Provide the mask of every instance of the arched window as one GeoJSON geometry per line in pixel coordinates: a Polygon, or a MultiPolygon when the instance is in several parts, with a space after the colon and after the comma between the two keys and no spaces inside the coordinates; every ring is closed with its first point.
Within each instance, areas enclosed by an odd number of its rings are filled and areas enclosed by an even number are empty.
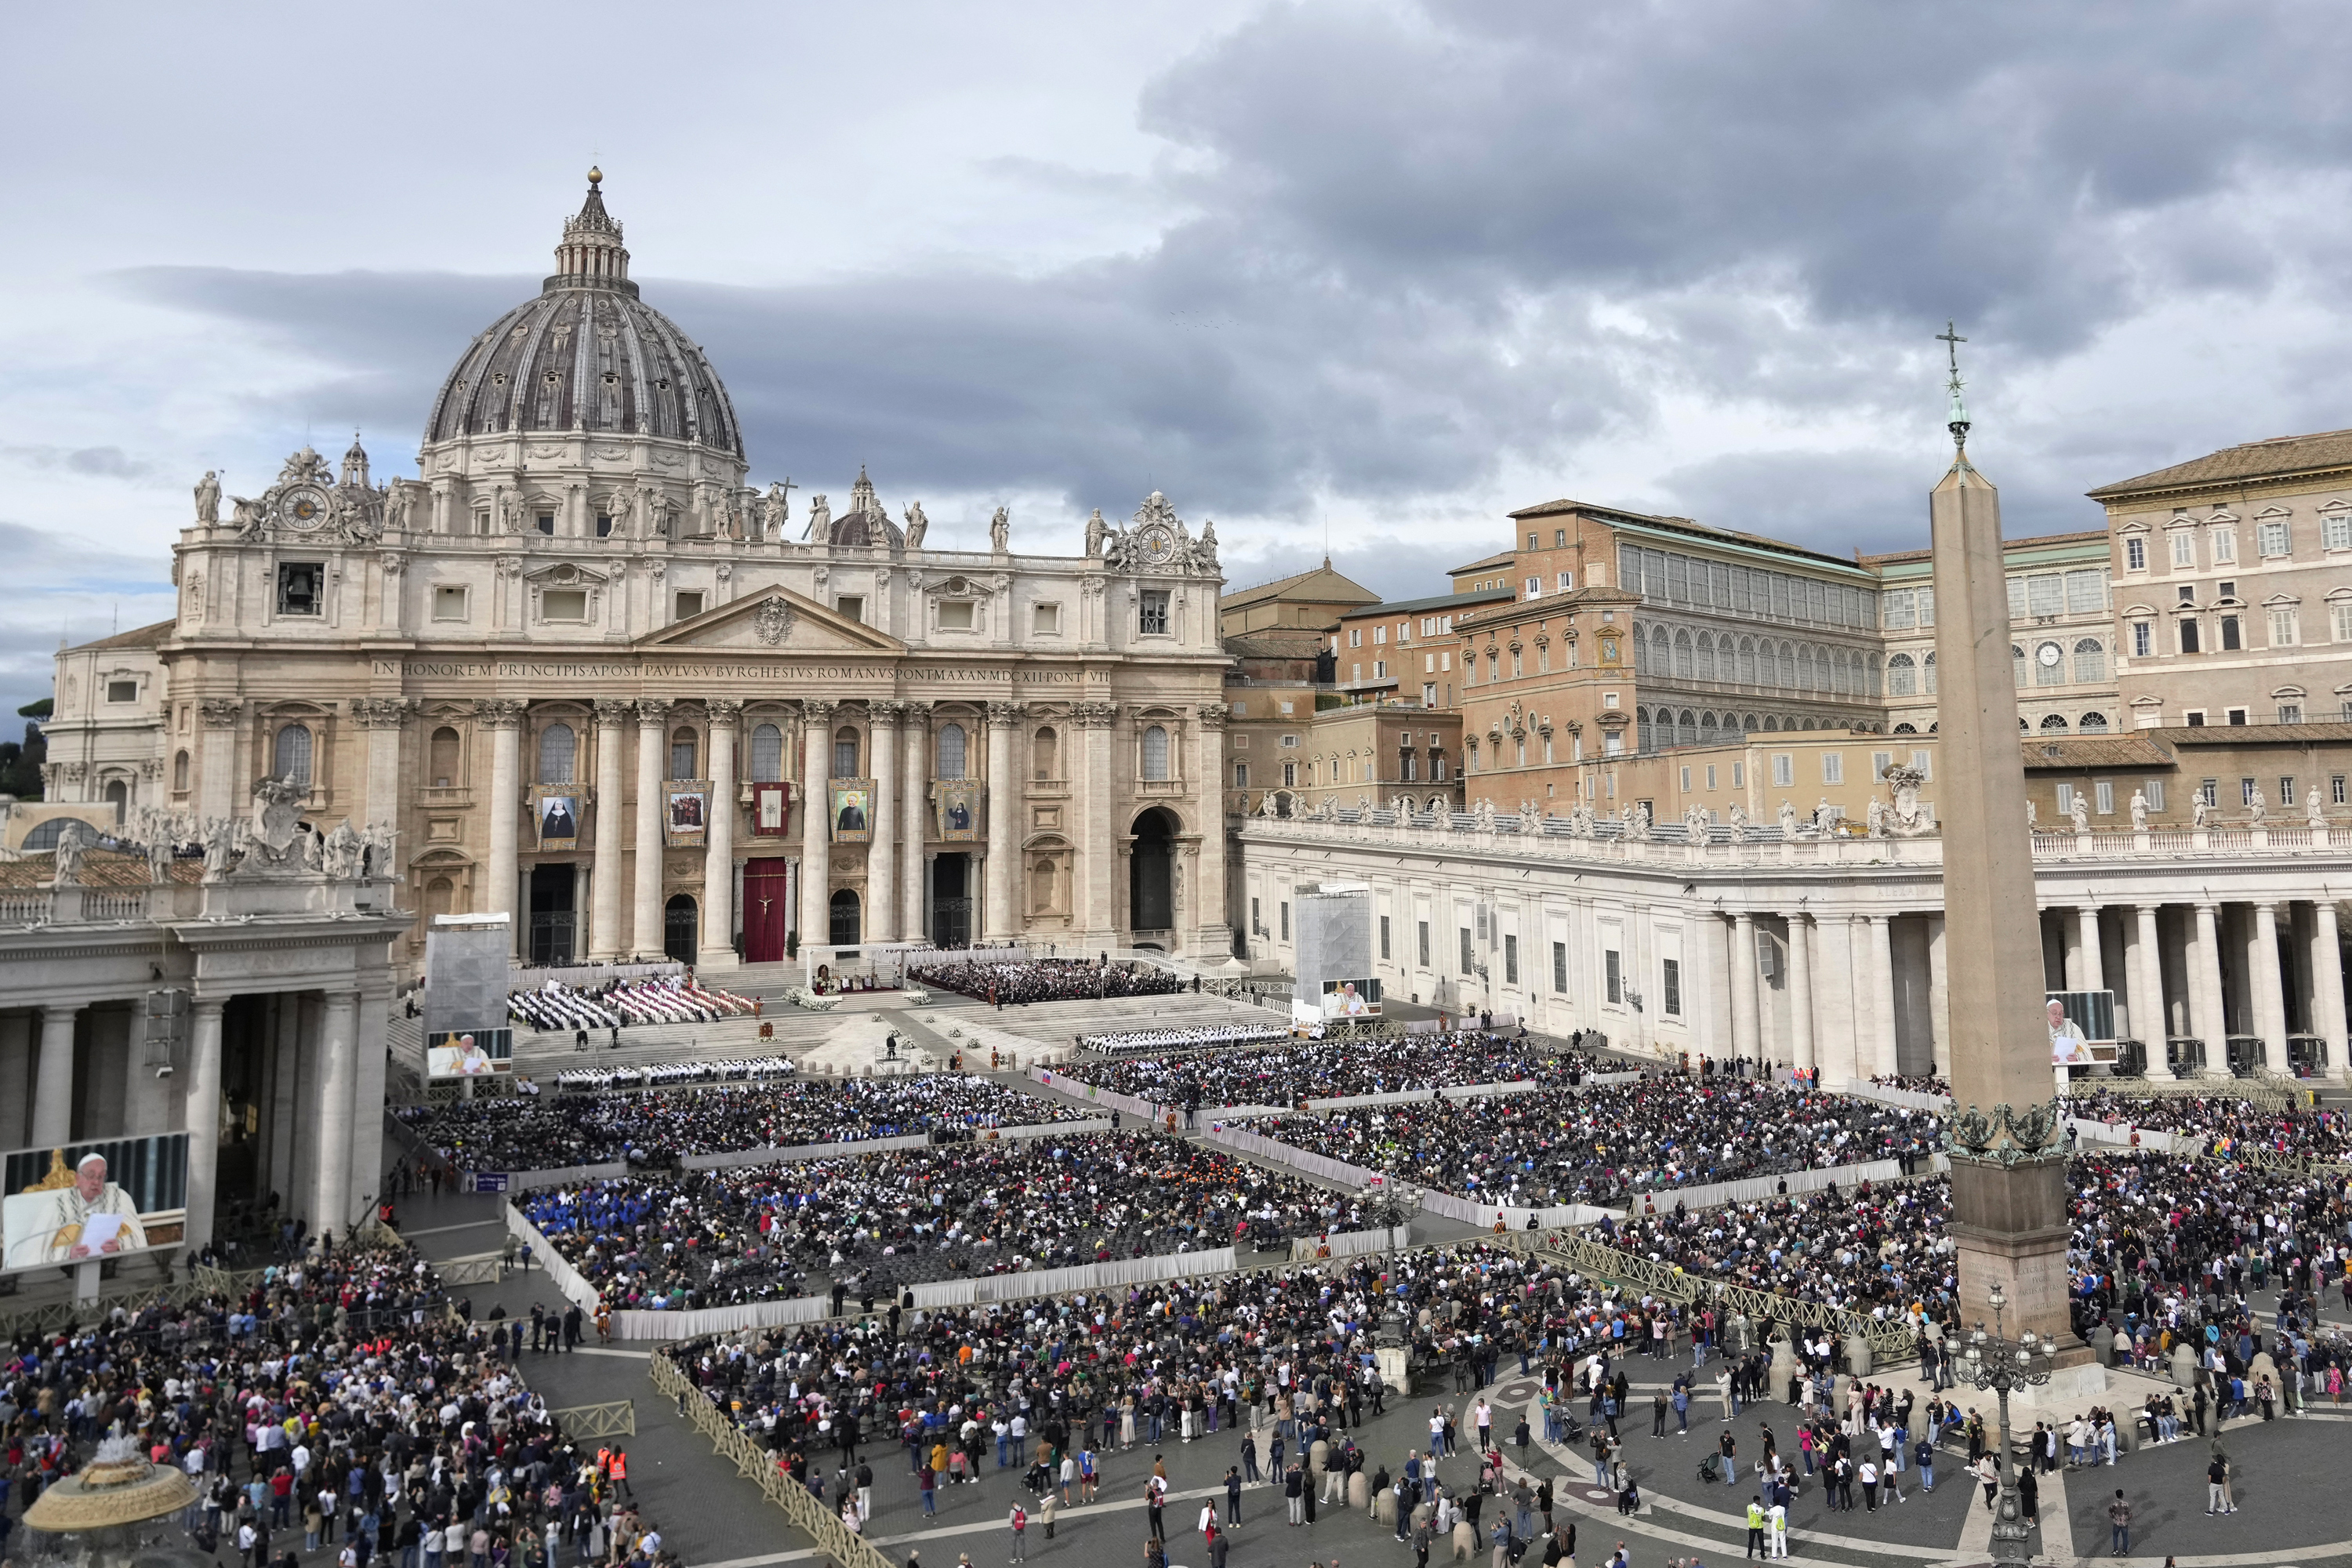
{"type": "Polygon", "coordinates": [[[1916,662],[1910,654],[1895,654],[1888,659],[1886,668],[1886,688],[1888,696],[1910,696],[1916,694],[1917,676],[1916,662]]]}
{"type": "Polygon", "coordinates": [[[1798,680],[1795,649],[1791,643],[1784,641],[1780,644],[1777,656],[1778,672],[1778,684],[1784,689],[1794,689],[1798,680]]]}
{"type": "Polygon", "coordinates": [[[2108,721],[2103,713],[2090,712],[2082,715],[2076,725],[2077,731],[2086,733],[2103,733],[2108,731],[2108,721]]]}
{"type": "Polygon", "coordinates": [[[1661,626],[1653,628],[1650,650],[1652,673],[1663,679],[1672,668],[1671,639],[1666,628],[1661,626]]]}
{"type": "Polygon", "coordinates": [[[963,780],[967,775],[967,733],[962,725],[951,722],[944,725],[938,731],[935,740],[936,777],[944,780],[963,780]]]}
{"type": "Polygon", "coordinates": [[[118,825],[129,805],[129,785],[126,780],[117,778],[107,783],[102,793],[103,799],[116,807],[118,825]]]}
{"type": "Polygon", "coordinates": [[[2023,648],[2020,646],[2012,645],[2012,656],[2013,685],[2021,689],[2026,682],[2027,659],[2023,648]]]}
{"type": "Polygon", "coordinates": [[[307,787],[311,781],[313,743],[312,732],[301,723],[288,724],[278,731],[275,739],[272,776],[307,787]]]}
{"type": "Polygon", "coordinates": [[[2064,731],[2067,728],[2067,722],[2062,715],[2051,714],[2044,717],[2041,722],[2040,729],[2045,731],[2064,731]]]}
{"type": "Polygon", "coordinates": [[[427,748],[427,775],[431,787],[446,788],[454,787],[459,766],[460,741],[457,731],[450,726],[441,726],[435,730],[429,739],[427,748]]]}
{"type": "Polygon", "coordinates": [[[1036,731],[1033,743],[1033,766],[1035,779],[1042,782],[1059,780],[1057,731],[1048,726],[1036,731]]]}
{"type": "Polygon", "coordinates": [[[1685,630],[1677,633],[1674,643],[1673,664],[1674,674],[1679,679],[1690,679],[1694,672],[1694,649],[1690,634],[1685,630]]]}
{"type": "Polygon", "coordinates": [[[1699,720],[1699,741],[1702,745],[1710,745],[1716,743],[1717,737],[1717,716],[1712,711],[1702,711],[1699,720]]]}
{"type": "Polygon", "coordinates": [[[177,751],[174,758],[173,774],[173,787],[175,792],[185,793],[190,787],[190,753],[184,750],[177,751]]]}
{"type": "Polygon", "coordinates": [[[779,725],[762,722],[753,728],[750,742],[751,779],[756,783],[780,783],[783,777],[783,737],[779,725]]]}
{"type": "Polygon", "coordinates": [[[1696,716],[1693,710],[1682,710],[1676,728],[1676,743],[1680,745],[1693,745],[1696,743],[1697,731],[1696,716]]]}
{"type": "MultiPolygon", "coordinates": [[[[1164,727],[1156,724],[1145,728],[1141,737],[1141,777],[1147,781],[1164,781],[1170,777],[1170,751],[1169,735],[1164,727]]],[[[1335,781],[1338,775],[1335,757],[1333,774],[1335,781]]]]}
{"type": "Polygon", "coordinates": [[[575,733],[568,724],[558,722],[542,731],[540,738],[538,783],[566,784],[573,781],[577,742],[575,733]]]}
{"type": "Polygon", "coordinates": [[[698,739],[696,731],[688,727],[679,727],[673,731],[670,741],[669,777],[677,780],[697,778],[698,739]]]}
{"type": "Polygon", "coordinates": [[[1927,694],[1934,695],[1937,691],[1937,658],[1934,652],[1929,652],[1924,658],[1925,690],[1927,694]]]}
{"type": "Polygon", "coordinates": [[[1811,644],[1798,647],[1795,657],[1795,685],[1799,690],[1810,692],[1816,689],[1817,673],[1813,648],[1811,644]]]}
{"type": "Polygon", "coordinates": [[[1637,731],[1637,752],[1647,752],[1654,749],[1654,741],[1650,711],[1647,707],[1637,707],[1636,712],[1637,731]]]}
{"type": "Polygon", "coordinates": [[[1744,637],[1739,640],[1737,657],[1737,679],[1743,684],[1755,684],[1757,679],[1756,668],[1756,646],[1753,638],[1744,637]]]}
{"type": "Polygon", "coordinates": [[[1055,908],[1055,868],[1051,860],[1042,859],[1035,862],[1032,870],[1032,911],[1037,914],[1053,913],[1055,908]]]}
{"type": "Polygon", "coordinates": [[[1768,715],[1763,719],[1762,729],[1765,732],[1779,733],[1779,723],[1777,716],[1768,715]]]}
{"type": "Polygon", "coordinates": [[[1754,733],[1759,730],[1759,717],[1755,713],[1751,712],[1745,715],[1742,723],[1743,733],[1754,733]]]}
{"type": "Polygon", "coordinates": [[[836,731],[834,737],[831,777],[849,779],[859,777],[859,733],[854,727],[845,726],[836,731]]]}
{"type": "Polygon", "coordinates": [[[1913,734],[1917,732],[1916,726],[1908,722],[1901,722],[1895,725],[1892,732],[1897,734],[1913,734]]]}
{"type": "Polygon", "coordinates": [[[424,910],[428,927],[433,917],[453,913],[455,890],[453,881],[447,877],[436,877],[427,883],[424,890],[424,910]]]}
{"type": "Polygon", "coordinates": [[[1865,694],[1874,698],[1882,695],[1882,667],[1878,654],[1870,654],[1867,658],[1865,694]]]}
{"type": "Polygon", "coordinates": [[[2092,682],[2105,680],[2106,670],[2104,644],[2095,637],[2078,640],[2074,647],[2074,679],[2078,682],[2092,682]]]}

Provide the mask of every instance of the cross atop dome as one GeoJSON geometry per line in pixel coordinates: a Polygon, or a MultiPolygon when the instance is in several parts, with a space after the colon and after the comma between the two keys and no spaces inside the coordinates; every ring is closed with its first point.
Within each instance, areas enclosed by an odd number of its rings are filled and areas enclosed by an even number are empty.
{"type": "Polygon", "coordinates": [[[545,288],[615,288],[635,292],[627,277],[628,254],[623,243],[623,226],[608,214],[601,195],[602,170],[592,167],[588,174],[589,186],[581,210],[566,223],[562,241],[556,250],[557,273],[547,280],[545,288]]]}

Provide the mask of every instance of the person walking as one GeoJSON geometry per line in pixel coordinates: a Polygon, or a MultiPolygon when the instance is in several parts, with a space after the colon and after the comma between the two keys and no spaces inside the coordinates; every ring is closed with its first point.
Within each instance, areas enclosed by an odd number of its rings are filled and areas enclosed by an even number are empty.
{"type": "Polygon", "coordinates": [[[2132,1510],[2122,1489],[2117,1489],[2107,1509],[2111,1528],[2112,1555],[2120,1556],[2128,1555],[2132,1510]]]}
{"type": "Polygon", "coordinates": [[[1229,1467],[1223,1482],[1227,1503],[1227,1523],[1229,1528],[1238,1528],[1242,1521],[1241,1510],[1241,1500],[1243,1489],[1243,1479],[1238,1467],[1229,1467]]]}
{"type": "Polygon", "coordinates": [[[1923,1492],[1931,1494],[1934,1489],[1934,1471],[1935,1449],[1933,1442],[1927,1436],[1923,1436],[1916,1444],[1913,1454],[1921,1479],[1923,1492]]]}

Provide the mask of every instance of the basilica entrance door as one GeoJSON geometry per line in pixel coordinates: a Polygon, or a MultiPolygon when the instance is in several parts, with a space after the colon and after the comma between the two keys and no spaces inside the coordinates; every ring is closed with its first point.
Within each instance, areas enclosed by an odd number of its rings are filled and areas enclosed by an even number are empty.
{"type": "Polygon", "coordinates": [[[575,866],[570,862],[535,864],[530,871],[530,963],[534,965],[563,965],[572,962],[575,947],[575,866]]]}
{"type": "Polygon", "coordinates": [[[960,853],[940,853],[932,863],[932,943],[942,949],[969,947],[971,942],[971,901],[969,895],[970,855],[960,853]]]}
{"type": "Polygon", "coordinates": [[[748,859],[743,871],[742,918],[745,962],[751,963],[779,963],[786,957],[790,909],[788,892],[790,861],[782,857],[748,859]]]}

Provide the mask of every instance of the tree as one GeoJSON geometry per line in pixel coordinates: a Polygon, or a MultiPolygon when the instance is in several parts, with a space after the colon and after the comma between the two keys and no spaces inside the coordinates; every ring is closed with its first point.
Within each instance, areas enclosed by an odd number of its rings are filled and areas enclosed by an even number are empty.
{"type": "Polygon", "coordinates": [[[46,741],[38,721],[52,716],[53,699],[45,698],[19,708],[17,713],[28,719],[23,742],[0,742],[0,794],[11,795],[21,800],[39,800],[43,797],[42,768],[46,759],[46,741]]]}

